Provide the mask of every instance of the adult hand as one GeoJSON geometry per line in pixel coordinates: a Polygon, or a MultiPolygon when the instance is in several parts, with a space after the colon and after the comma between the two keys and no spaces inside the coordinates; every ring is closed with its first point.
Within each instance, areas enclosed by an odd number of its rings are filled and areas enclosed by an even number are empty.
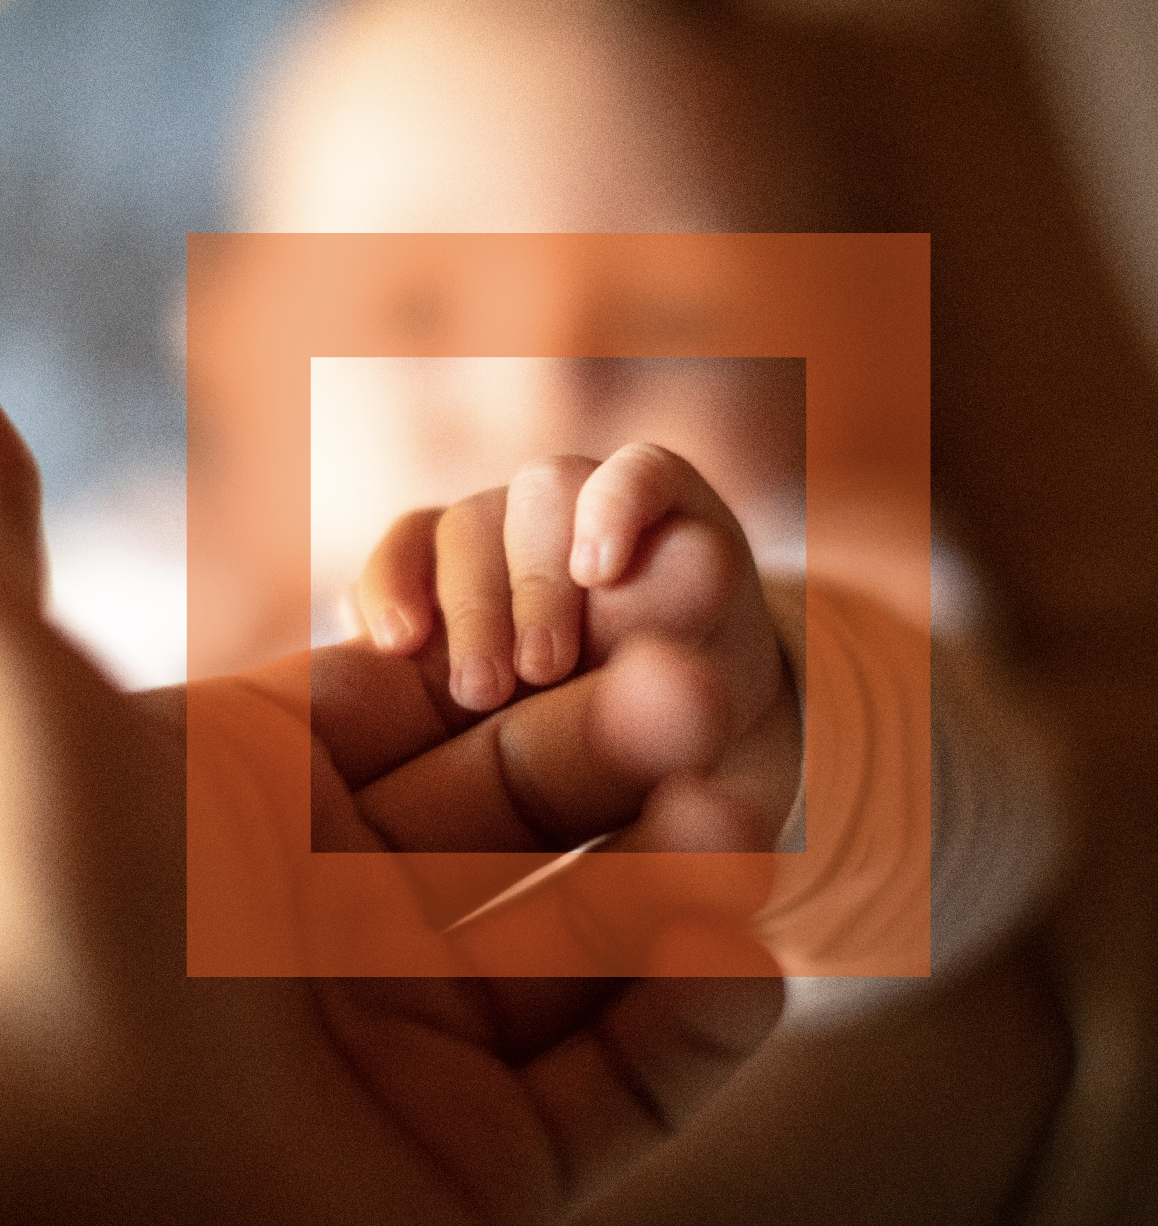
{"type": "MultiPolygon", "coordinates": [[[[665,942],[700,943],[717,964],[762,974],[736,979],[600,979],[619,953],[624,907],[602,890],[587,894],[581,916],[542,891],[441,937],[439,924],[469,900],[437,894],[407,867],[395,870],[397,940],[422,944],[448,976],[353,980],[186,978],[183,691],[137,696],[119,694],[41,618],[35,467],[6,422],[0,424],[0,898],[0,1149],[0,1201],[13,1221],[200,1221],[235,1218],[292,1221],[551,1222],[620,1178],[649,1150],[673,1136],[763,1038],[779,1011],[780,991],[759,948],[746,937],[735,900],[706,893],[690,913],[678,875],[654,886],[643,909],[653,969],[663,970],[665,942]],[[592,977],[532,980],[482,977],[513,923],[582,956],[592,977]]],[[[414,682],[367,670],[357,645],[315,658],[322,826],[373,813],[399,852],[426,836],[406,817],[409,798],[440,779],[472,790],[477,825],[443,848],[471,850],[484,832],[494,850],[527,850],[527,796],[546,795],[550,812],[614,827],[649,783],[618,770],[597,743],[546,732],[543,702],[576,716],[598,699],[597,681],[539,696],[507,713],[506,760],[484,725],[440,745],[436,725],[408,711],[414,682]],[[400,738],[384,750],[360,717],[370,710],[393,713],[400,738]],[[534,767],[541,735],[554,736],[548,793],[539,792],[534,767]],[[529,784],[513,802],[500,777],[522,751],[529,784]]],[[[242,768],[220,788],[220,823],[244,825],[264,775],[235,744],[222,746],[242,768]]],[[[302,664],[291,662],[241,682],[259,728],[280,729],[287,710],[277,687],[302,664]]]]}

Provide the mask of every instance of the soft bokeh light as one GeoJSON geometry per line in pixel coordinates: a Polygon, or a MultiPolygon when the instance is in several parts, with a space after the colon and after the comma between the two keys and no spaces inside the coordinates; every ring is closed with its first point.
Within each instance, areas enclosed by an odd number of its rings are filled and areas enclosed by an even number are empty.
{"type": "Polygon", "coordinates": [[[50,513],[46,526],[51,570],[51,609],[53,617],[85,649],[106,672],[127,688],[140,689],[177,683],[185,679],[186,623],[185,495],[183,477],[179,473],[166,480],[155,476],[113,498],[78,500],[50,513]]]}

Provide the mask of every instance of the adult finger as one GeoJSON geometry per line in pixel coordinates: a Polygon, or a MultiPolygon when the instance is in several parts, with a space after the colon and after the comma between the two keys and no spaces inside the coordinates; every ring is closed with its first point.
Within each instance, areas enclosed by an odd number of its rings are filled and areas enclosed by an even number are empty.
{"type": "Polygon", "coordinates": [[[40,522],[41,489],[38,469],[29,449],[4,412],[0,408],[0,598],[12,598],[39,608],[43,601],[46,583],[45,553],[40,522]]]}
{"type": "Polygon", "coordinates": [[[492,710],[511,698],[516,682],[513,661],[513,630],[511,618],[511,593],[502,539],[506,502],[506,489],[494,489],[457,503],[440,518],[436,532],[436,593],[446,626],[450,663],[450,693],[461,706],[476,711],[492,710]]]}
{"type": "Polygon", "coordinates": [[[435,616],[436,631],[418,652],[406,657],[379,652],[366,636],[270,663],[243,674],[240,680],[307,724],[328,754],[337,773],[350,790],[356,790],[481,721],[485,716],[457,705],[448,693],[449,663],[445,636],[435,616]]]}
{"type": "Polygon", "coordinates": [[[409,513],[395,521],[373,552],[356,582],[355,595],[361,615],[372,638],[379,648],[399,653],[410,653],[427,641],[433,627],[435,566],[435,530],[444,509],[430,508],[409,513]]]}
{"type": "MultiPolygon", "coordinates": [[[[746,934],[748,922],[768,898],[775,861],[760,849],[759,815],[689,779],[657,790],[637,823],[598,850],[575,858],[565,867],[507,899],[490,904],[452,928],[448,934],[460,957],[478,968],[478,974],[540,976],[635,975],[648,974],[655,945],[666,926],[690,917],[703,921],[706,917],[730,930],[746,934]],[[650,828],[674,824],[683,828],[663,839],[669,851],[646,851],[662,839],[650,828]]],[[[665,961],[668,974],[751,973],[718,969],[705,973],[696,961],[679,970],[674,947],[665,961]]],[[[504,1012],[503,1025],[517,1029],[518,1019],[504,1012]]]]}
{"type": "Polygon", "coordinates": [[[356,799],[363,818],[392,850],[409,852],[433,924],[444,926],[486,900],[496,885],[509,884],[525,874],[511,853],[540,855],[569,849],[633,821],[650,786],[672,772],[706,770],[722,752],[722,733],[728,722],[721,688],[704,663],[676,645],[642,641],[626,648],[606,667],[519,702],[360,790],[356,799]]]}
{"type": "Polygon", "coordinates": [[[0,1011],[15,1007],[47,1039],[58,1011],[77,1018],[92,1002],[98,973],[102,999],[127,999],[171,957],[179,958],[184,929],[174,921],[183,884],[185,754],[181,734],[168,735],[103,679],[88,661],[32,609],[0,601],[0,895],[5,899],[5,919],[0,928],[0,1011]]]}
{"type": "Polygon", "coordinates": [[[579,657],[583,593],[570,576],[569,566],[577,494],[587,478],[598,465],[596,461],[571,456],[550,458],[527,465],[517,473],[508,490],[504,534],[515,635],[515,663],[518,676],[527,683],[542,686],[558,682],[574,669],[579,657]]]}
{"type": "Polygon", "coordinates": [[[382,653],[365,637],[290,657],[250,671],[236,679],[288,712],[312,732],[331,757],[335,769],[348,788],[355,790],[437,745],[479,718],[450,702],[445,693],[445,646],[431,643],[409,658],[382,653]]]}
{"type": "Polygon", "coordinates": [[[149,725],[40,614],[46,575],[40,518],[40,483],[35,461],[8,418],[0,410],[0,895],[4,900],[0,936],[0,1009],[48,1035],[56,1011],[83,1007],[90,968],[100,962],[108,995],[129,991],[136,978],[147,976],[172,948],[165,910],[179,881],[169,867],[183,804],[184,760],[149,725]],[[117,906],[108,906],[115,889],[117,906]]]}

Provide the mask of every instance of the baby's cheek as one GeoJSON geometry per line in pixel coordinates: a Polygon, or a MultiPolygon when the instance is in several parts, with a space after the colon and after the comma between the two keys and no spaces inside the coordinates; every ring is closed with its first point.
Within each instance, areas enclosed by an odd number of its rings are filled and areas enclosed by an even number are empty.
{"type": "Polygon", "coordinates": [[[588,663],[599,664],[624,638],[642,631],[663,634],[695,645],[717,627],[732,603],[744,571],[729,540],[720,532],[699,522],[681,520],[664,524],[643,539],[625,579],[610,588],[594,589],[588,593],[584,651],[588,663]]]}

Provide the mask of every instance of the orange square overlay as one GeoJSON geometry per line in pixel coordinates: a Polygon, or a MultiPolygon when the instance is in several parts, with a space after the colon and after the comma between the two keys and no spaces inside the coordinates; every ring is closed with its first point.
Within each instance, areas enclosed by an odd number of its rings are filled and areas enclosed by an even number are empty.
{"type": "MultiPolygon", "coordinates": [[[[207,235],[188,236],[189,394],[228,422],[234,447],[227,460],[252,496],[228,527],[291,582],[279,609],[277,633],[286,644],[308,645],[310,569],[310,362],[313,357],[452,356],[667,356],[804,357],[807,367],[807,850],[801,853],[608,853],[577,858],[592,864],[580,909],[590,927],[606,902],[618,925],[614,973],[711,974],[701,954],[668,951],[660,973],[647,958],[649,891],[656,881],[735,875],[737,892],[760,880],[771,896],[760,929],[779,966],[788,974],[927,975],[930,961],[929,434],[929,236],[717,234],[514,235],[207,235]],[[822,573],[857,565],[871,588],[875,574],[904,616],[881,615],[877,606],[833,597],[822,573]],[[471,277],[492,307],[469,318],[447,314],[430,288],[471,277]],[[549,309],[563,283],[591,308],[565,316],[549,309]],[[614,285],[602,299],[591,287],[614,285]]],[[[425,921],[410,885],[510,878],[511,853],[311,853],[310,693],[308,655],[284,665],[280,702],[262,704],[252,683],[220,680],[190,684],[188,703],[188,974],[197,976],[440,975],[463,972],[425,921]]],[[[576,926],[576,868],[476,926],[478,935],[454,937],[480,975],[590,975],[589,943],[558,940],[559,924],[576,926]]],[[[202,676],[215,648],[224,602],[215,564],[223,509],[192,463],[189,494],[189,676],[202,676]]]]}

